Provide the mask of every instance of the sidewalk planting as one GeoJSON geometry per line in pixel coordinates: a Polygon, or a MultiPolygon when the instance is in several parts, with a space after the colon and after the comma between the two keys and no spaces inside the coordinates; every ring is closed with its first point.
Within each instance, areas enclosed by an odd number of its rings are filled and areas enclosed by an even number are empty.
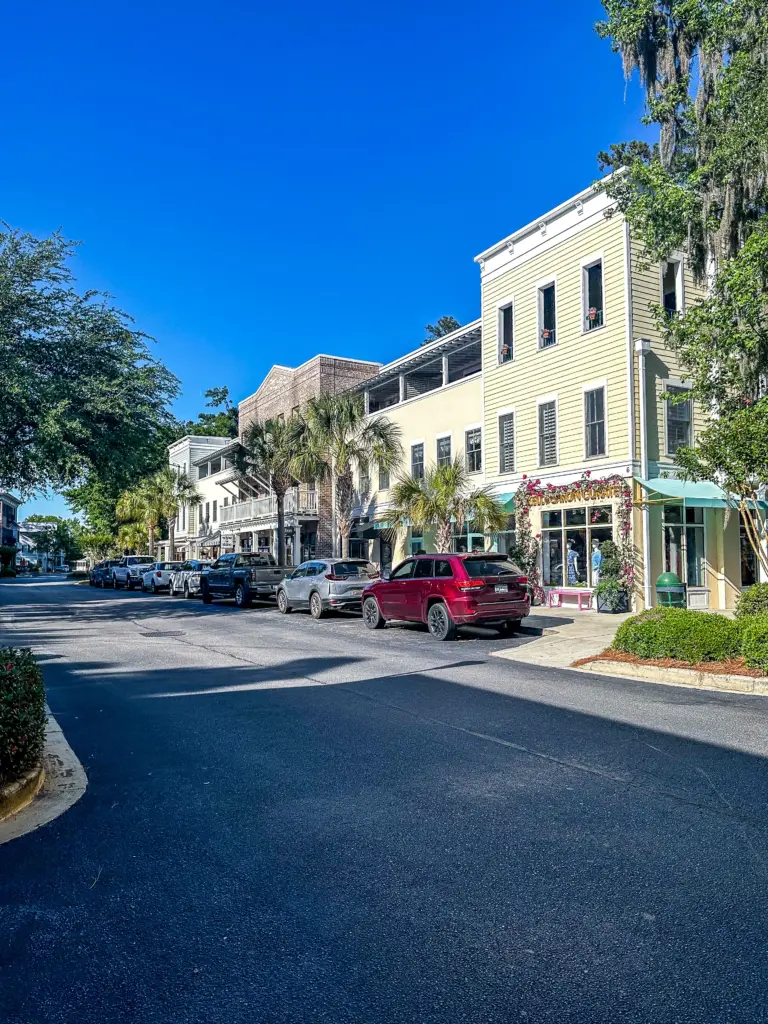
{"type": "Polygon", "coordinates": [[[29,650],[9,647],[0,648],[0,788],[15,782],[39,765],[45,739],[46,714],[45,707],[45,694],[41,670],[29,650]]]}

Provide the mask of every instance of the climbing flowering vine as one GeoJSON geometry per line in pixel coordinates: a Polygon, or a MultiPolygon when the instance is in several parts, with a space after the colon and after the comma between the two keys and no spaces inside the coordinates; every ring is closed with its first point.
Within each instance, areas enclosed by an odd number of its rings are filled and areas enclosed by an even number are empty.
{"type": "Polygon", "coordinates": [[[531,507],[576,502],[591,502],[617,499],[617,543],[621,565],[620,583],[631,593],[634,586],[635,576],[635,562],[631,531],[633,501],[631,486],[619,474],[600,478],[592,478],[591,471],[587,471],[576,481],[565,484],[542,484],[541,480],[523,477],[514,497],[517,557],[529,578],[534,598],[540,600],[544,598],[539,560],[541,544],[541,534],[533,534],[530,513],[531,507]]]}

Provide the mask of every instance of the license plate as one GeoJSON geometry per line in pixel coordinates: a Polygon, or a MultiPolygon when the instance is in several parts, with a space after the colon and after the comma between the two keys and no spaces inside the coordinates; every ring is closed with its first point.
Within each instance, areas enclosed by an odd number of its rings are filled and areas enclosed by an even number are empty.
{"type": "Polygon", "coordinates": [[[508,584],[496,584],[495,587],[495,593],[508,593],[508,584]]]}

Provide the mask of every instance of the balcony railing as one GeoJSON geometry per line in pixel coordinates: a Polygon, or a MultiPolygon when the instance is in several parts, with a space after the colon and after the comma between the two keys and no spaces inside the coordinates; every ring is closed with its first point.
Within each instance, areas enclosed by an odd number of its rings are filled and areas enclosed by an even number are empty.
{"type": "Polygon", "coordinates": [[[595,307],[590,307],[585,316],[585,331],[590,331],[603,326],[603,310],[595,307]]]}
{"type": "Polygon", "coordinates": [[[545,348],[553,346],[556,344],[556,332],[555,328],[545,328],[540,331],[540,348],[545,348]]]}
{"type": "MultiPolygon", "coordinates": [[[[267,518],[274,518],[277,514],[277,502],[274,494],[259,498],[255,498],[242,502],[219,508],[219,515],[221,524],[230,524],[254,519],[267,518]]],[[[317,513],[317,491],[306,488],[293,488],[286,493],[284,507],[286,513],[317,513]]]]}

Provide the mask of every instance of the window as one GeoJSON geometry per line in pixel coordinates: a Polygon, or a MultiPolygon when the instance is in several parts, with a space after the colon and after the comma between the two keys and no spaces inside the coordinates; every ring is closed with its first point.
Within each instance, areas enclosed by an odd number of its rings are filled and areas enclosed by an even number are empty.
{"type": "Polygon", "coordinates": [[[558,460],[557,453],[557,414],[555,401],[550,401],[539,404],[538,411],[539,453],[539,466],[545,466],[556,465],[558,460]]]}
{"type": "MultiPolygon", "coordinates": [[[[691,444],[691,431],[692,411],[691,398],[678,402],[666,400],[666,443],[668,455],[674,455],[680,447],[687,446],[691,444]]],[[[669,395],[680,395],[688,393],[688,389],[669,385],[666,390],[669,395]]]]}
{"type": "Polygon", "coordinates": [[[602,387],[584,392],[585,440],[585,456],[589,458],[605,455],[606,451],[605,416],[605,391],[602,387]]]}
{"type": "Polygon", "coordinates": [[[500,554],[508,554],[512,552],[516,545],[516,530],[515,515],[510,515],[507,520],[506,527],[497,534],[495,539],[496,541],[495,549],[500,554]]]}
{"type": "MultiPolygon", "coordinates": [[[[349,545],[349,553],[351,558],[368,559],[368,540],[356,538],[350,538],[349,545]]],[[[333,568],[334,574],[338,575],[339,566],[338,564],[333,568]]]]}
{"type": "Polygon", "coordinates": [[[414,479],[423,479],[424,475],[424,443],[411,445],[411,474],[414,479]]]}
{"type": "Polygon", "coordinates": [[[599,260],[583,269],[583,299],[584,331],[590,331],[603,326],[604,320],[603,293],[603,270],[602,261],[599,260]]]}
{"type": "Polygon", "coordinates": [[[229,499],[228,497],[224,497],[223,502],[224,507],[227,507],[229,503],[229,499]]]}
{"type": "Polygon", "coordinates": [[[504,363],[512,360],[514,353],[514,309],[512,304],[502,307],[499,311],[499,325],[498,329],[499,343],[499,363],[504,363]]]}
{"type": "Polygon", "coordinates": [[[388,469],[380,468],[379,471],[379,490],[387,490],[390,486],[390,473],[388,469]]]}
{"type": "Polygon", "coordinates": [[[440,578],[453,578],[453,570],[450,561],[446,560],[436,560],[435,565],[435,569],[434,576],[440,578]]]}
{"type": "Polygon", "coordinates": [[[416,562],[416,568],[414,574],[414,578],[419,579],[432,578],[434,575],[434,561],[431,559],[421,559],[416,562]]]}
{"type": "Polygon", "coordinates": [[[202,479],[206,478],[209,474],[209,466],[207,463],[199,466],[198,469],[198,478],[202,479]]]}
{"type": "Polygon", "coordinates": [[[425,553],[424,540],[421,533],[412,533],[410,543],[410,553],[413,555],[425,553]]]}
{"type": "Polygon", "coordinates": [[[212,502],[212,519],[215,523],[217,520],[218,504],[218,500],[214,499],[212,502]]]}
{"type": "Polygon", "coordinates": [[[593,558],[604,542],[613,538],[612,522],[613,516],[613,506],[587,506],[549,510],[542,513],[542,581],[547,586],[557,586],[596,585],[600,561],[593,558]]]}
{"type": "Polygon", "coordinates": [[[368,495],[370,491],[370,477],[368,473],[361,470],[359,478],[359,487],[360,495],[363,496],[368,495]]]}
{"type": "Polygon", "coordinates": [[[451,465],[452,461],[451,444],[451,436],[445,436],[437,439],[437,466],[446,466],[451,465]]]}
{"type": "Polygon", "coordinates": [[[466,465],[468,473],[476,473],[482,471],[482,433],[481,428],[473,428],[466,431],[465,436],[466,465]]]}
{"type": "Polygon", "coordinates": [[[393,580],[408,579],[412,577],[416,563],[412,560],[409,560],[398,566],[392,573],[390,578],[393,580]]]}
{"type": "Polygon", "coordinates": [[[682,308],[680,292],[681,279],[681,262],[672,260],[665,262],[662,266],[662,300],[664,309],[669,317],[674,317],[682,308]]]}
{"type": "Polygon", "coordinates": [[[220,472],[222,468],[222,462],[221,457],[214,459],[210,463],[210,471],[211,475],[215,474],[220,472]]]}
{"type": "Polygon", "coordinates": [[[556,317],[555,284],[552,283],[538,289],[538,320],[539,324],[540,348],[547,348],[556,344],[556,317]]]}
{"type": "Polygon", "coordinates": [[[500,474],[515,473],[514,435],[514,413],[507,413],[499,417],[499,470],[500,474]]]}
{"type": "Polygon", "coordinates": [[[205,517],[206,523],[210,518],[210,503],[207,502],[205,505],[205,517]]]}
{"type": "Polygon", "coordinates": [[[675,574],[690,587],[704,587],[705,569],[705,543],[703,509],[671,505],[664,505],[664,570],[675,574]]]}

